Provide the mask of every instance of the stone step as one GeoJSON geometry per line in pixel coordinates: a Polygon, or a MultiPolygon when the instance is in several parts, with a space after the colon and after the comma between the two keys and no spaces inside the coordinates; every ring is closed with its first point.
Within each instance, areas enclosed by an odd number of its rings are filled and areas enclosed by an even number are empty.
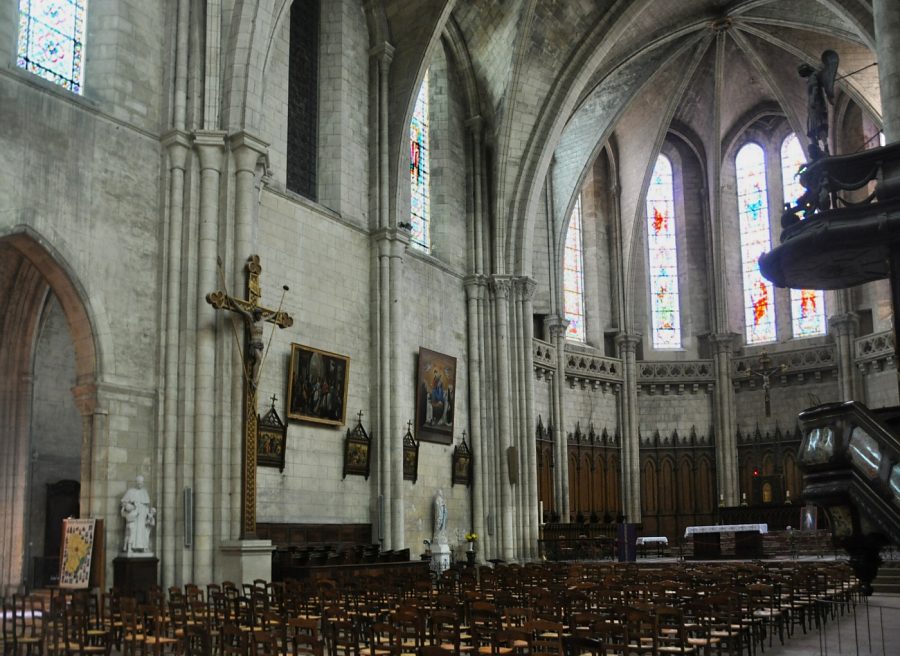
{"type": "Polygon", "coordinates": [[[873,591],[877,593],[883,593],[900,594],[900,561],[889,560],[882,563],[877,576],[873,582],[873,591]]]}

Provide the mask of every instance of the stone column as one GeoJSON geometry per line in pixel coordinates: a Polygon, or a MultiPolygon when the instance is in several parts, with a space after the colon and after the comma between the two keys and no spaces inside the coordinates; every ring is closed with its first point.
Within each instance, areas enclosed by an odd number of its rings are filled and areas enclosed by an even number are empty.
{"type": "Polygon", "coordinates": [[[536,285],[535,281],[524,277],[521,281],[522,294],[521,317],[520,322],[522,328],[524,345],[521,353],[523,360],[524,403],[525,411],[521,429],[522,433],[521,445],[524,451],[524,469],[521,479],[525,494],[526,539],[523,552],[525,557],[530,560],[538,557],[537,542],[539,535],[537,468],[536,444],[533,432],[533,423],[535,419],[534,404],[534,388],[533,343],[534,337],[532,300],[536,285]]]}
{"type": "Polygon", "coordinates": [[[860,395],[861,386],[857,385],[854,346],[854,342],[858,329],[858,317],[855,313],[849,312],[848,313],[835,315],[829,318],[829,331],[834,337],[836,346],[839,381],[839,393],[842,400],[855,400],[864,401],[860,395]]]}
{"type": "Polygon", "coordinates": [[[391,513],[391,500],[392,496],[391,473],[390,408],[391,399],[390,364],[390,303],[389,292],[390,270],[390,244],[388,232],[381,229],[374,237],[377,247],[377,273],[378,288],[376,326],[376,352],[378,397],[376,405],[377,411],[377,431],[376,440],[378,455],[378,486],[380,498],[379,513],[380,530],[379,535],[384,550],[393,550],[393,537],[391,513]]]}
{"type": "Polygon", "coordinates": [[[186,159],[191,147],[190,135],[173,129],[161,139],[167,153],[169,162],[169,190],[168,237],[166,259],[167,283],[165,295],[163,384],[162,469],[158,478],[162,489],[161,526],[162,543],[161,554],[161,581],[166,587],[175,582],[177,485],[176,463],[178,443],[178,408],[180,384],[179,375],[179,363],[181,350],[180,331],[182,298],[182,238],[184,211],[184,184],[186,159]]]}
{"type": "MultiPolygon", "coordinates": [[[[486,471],[482,430],[482,366],[483,336],[479,315],[479,301],[483,298],[484,282],[480,276],[469,276],[464,281],[467,300],[468,357],[467,365],[469,376],[469,444],[473,457],[473,465],[471,493],[471,509],[473,530],[478,536],[482,536],[482,544],[485,544],[486,533],[484,519],[485,497],[485,475],[486,471]]],[[[477,557],[483,558],[483,548],[477,557]]]]}
{"type": "Polygon", "coordinates": [[[639,426],[637,383],[636,351],[642,337],[638,334],[620,333],[615,337],[619,356],[623,364],[622,417],[622,452],[621,456],[622,468],[622,511],[629,523],[641,522],[640,455],[639,426]]]}
{"type": "MultiPolygon", "coordinates": [[[[390,280],[389,291],[390,352],[388,360],[390,364],[390,389],[399,390],[403,388],[407,373],[401,369],[399,358],[402,346],[402,326],[403,320],[401,283],[403,274],[403,257],[409,241],[408,232],[394,229],[390,243],[390,280]]],[[[391,474],[392,486],[391,498],[392,542],[394,551],[406,548],[405,534],[404,483],[403,474],[403,436],[401,412],[401,395],[393,394],[390,409],[391,474]]],[[[387,439],[388,435],[381,438],[387,439]]]]}
{"type": "Polygon", "coordinates": [[[714,363],[716,378],[715,416],[716,420],[716,455],[717,481],[719,498],[727,506],[737,506],[740,498],[736,433],[736,424],[734,412],[734,390],[731,376],[733,347],[739,336],[733,333],[711,334],[709,338],[714,350],[714,363]]]}
{"type": "Polygon", "coordinates": [[[882,117],[886,143],[891,143],[900,140],[900,55],[900,3],[895,0],[873,0],[873,12],[880,87],[882,117]]]}
{"type": "Polygon", "coordinates": [[[513,524],[513,494],[509,478],[508,451],[511,444],[511,417],[510,396],[512,380],[510,375],[509,328],[509,301],[511,289],[511,279],[507,276],[495,276],[492,281],[496,298],[497,365],[499,397],[499,425],[498,429],[499,445],[498,455],[500,464],[499,471],[500,502],[499,510],[501,522],[500,538],[502,547],[501,556],[505,561],[512,561],[514,557],[513,524]]]}
{"type": "Polygon", "coordinates": [[[195,133],[194,140],[200,162],[200,189],[197,296],[196,366],[194,409],[194,524],[193,581],[213,581],[212,557],[213,549],[214,478],[213,450],[215,371],[215,311],[205,300],[205,294],[217,288],[216,270],[220,180],[225,144],[225,132],[205,131],[195,133]]]}
{"type": "Polygon", "coordinates": [[[553,483],[555,495],[555,510],[559,513],[560,521],[567,523],[570,521],[570,508],[569,499],[567,443],[565,428],[565,411],[563,399],[566,376],[565,338],[568,320],[557,316],[548,316],[545,321],[545,325],[549,339],[556,349],[557,360],[556,364],[557,370],[552,389],[552,422],[554,430],[553,440],[554,446],[554,456],[556,464],[553,483]]]}
{"type": "MultiPolygon", "coordinates": [[[[267,158],[268,145],[246,132],[239,132],[229,136],[229,145],[233,156],[234,168],[234,241],[232,264],[233,279],[232,294],[244,299],[247,282],[246,264],[249,257],[256,253],[259,195],[256,185],[258,165],[267,158]]],[[[231,504],[229,532],[232,538],[240,537],[242,512],[240,500],[244,464],[242,455],[244,451],[244,386],[242,353],[237,346],[229,345],[231,368],[227,380],[230,384],[231,416],[230,446],[226,447],[230,453],[229,489],[236,502],[231,504]]],[[[246,345],[242,339],[240,348],[245,349],[246,345]]],[[[234,321],[230,316],[225,321],[234,321]]]]}

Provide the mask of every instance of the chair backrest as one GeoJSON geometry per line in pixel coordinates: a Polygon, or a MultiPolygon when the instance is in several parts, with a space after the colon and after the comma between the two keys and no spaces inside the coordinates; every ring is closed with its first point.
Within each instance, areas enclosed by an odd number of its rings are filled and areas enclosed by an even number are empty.
{"type": "Polygon", "coordinates": [[[562,639],[564,628],[563,624],[545,619],[537,618],[529,621],[524,627],[530,638],[528,651],[529,655],[559,656],[562,651],[562,639]]]}
{"type": "Polygon", "coordinates": [[[289,618],[287,624],[288,638],[293,646],[293,655],[306,654],[312,656],[323,656],[324,650],[324,640],[320,630],[320,623],[317,619],[302,617],[289,618]]]}
{"type": "Polygon", "coordinates": [[[591,656],[605,656],[606,653],[603,642],[599,639],[576,635],[567,635],[562,638],[563,656],[583,656],[587,654],[591,656]]]}

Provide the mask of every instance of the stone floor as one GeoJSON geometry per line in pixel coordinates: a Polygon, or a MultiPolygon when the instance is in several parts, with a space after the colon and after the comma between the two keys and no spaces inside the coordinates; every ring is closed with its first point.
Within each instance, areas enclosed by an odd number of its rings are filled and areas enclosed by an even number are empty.
{"type": "Polygon", "coordinates": [[[799,628],[783,647],[778,644],[777,635],[772,649],[767,646],[763,656],[835,656],[840,655],[869,656],[900,656],[900,595],[874,594],[865,601],[857,605],[851,613],[827,622],[821,630],[814,629],[803,635],[799,628]]]}

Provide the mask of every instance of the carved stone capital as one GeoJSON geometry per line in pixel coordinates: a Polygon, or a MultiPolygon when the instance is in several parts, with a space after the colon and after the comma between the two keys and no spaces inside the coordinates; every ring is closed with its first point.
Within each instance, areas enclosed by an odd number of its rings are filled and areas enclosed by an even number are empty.
{"type": "Polygon", "coordinates": [[[740,337],[739,334],[727,332],[725,333],[712,333],[708,335],[708,339],[717,354],[729,354],[733,352],[734,348],[740,337]]]}
{"type": "Polygon", "coordinates": [[[185,167],[187,153],[190,151],[191,145],[190,134],[179,130],[172,130],[162,135],[161,142],[166,149],[168,154],[170,169],[178,169],[183,170],[185,167]]]}
{"type": "Polygon", "coordinates": [[[496,298],[503,300],[508,300],[509,298],[513,283],[513,278],[510,276],[493,276],[490,281],[490,286],[496,298]]]}
{"type": "Polygon", "coordinates": [[[843,314],[833,315],[828,320],[830,330],[839,335],[854,335],[858,332],[859,320],[857,313],[850,312],[843,314]]]}
{"type": "Polygon", "coordinates": [[[201,170],[212,169],[220,173],[222,167],[225,145],[226,133],[222,131],[196,131],[193,137],[194,144],[199,156],[201,170]]]}
{"type": "Polygon", "coordinates": [[[389,42],[385,41],[370,48],[369,53],[370,57],[377,60],[380,64],[388,66],[392,63],[395,49],[389,42]]]}
{"type": "Polygon", "coordinates": [[[517,287],[521,299],[525,301],[530,301],[533,297],[537,284],[532,278],[523,276],[517,279],[517,287]]]}
{"type": "Polygon", "coordinates": [[[258,163],[261,158],[268,160],[268,144],[244,131],[232,134],[229,138],[228,142],[235,159],[236,171],[255,172],[258,163]]]}
{"type": "Polygon", "coordinates": [[[569,324],[569,320],[563,317],[552,315],[547,315],[544,320],[544,325],[548,335],[552,340],[556,340],[565,336],[569,324]]]}
{"type": "Polygon", "coordinates": [[[487,282],[483,276],[477,274],[468,276],[464,280],[464,287],[468,298],[479,300],[484,298],[485,293],[487,286],[487,282]]]}
{"type": "Polygon", "coordinates": [[[641,343],[642,335],[635,333],[630,333],[620,332],[615,337],[615,343],[620,354],[629,353],[635,353],[639,344],[641,343]]]}
{"type": "Polygon", "coordinates": [[[78,410],[80,415],[84,417],[92,415],[97,407],[97,386],[94,384],[84,384],[82,385],[77,385],[71,388],[75,405],[78,410]]]}

